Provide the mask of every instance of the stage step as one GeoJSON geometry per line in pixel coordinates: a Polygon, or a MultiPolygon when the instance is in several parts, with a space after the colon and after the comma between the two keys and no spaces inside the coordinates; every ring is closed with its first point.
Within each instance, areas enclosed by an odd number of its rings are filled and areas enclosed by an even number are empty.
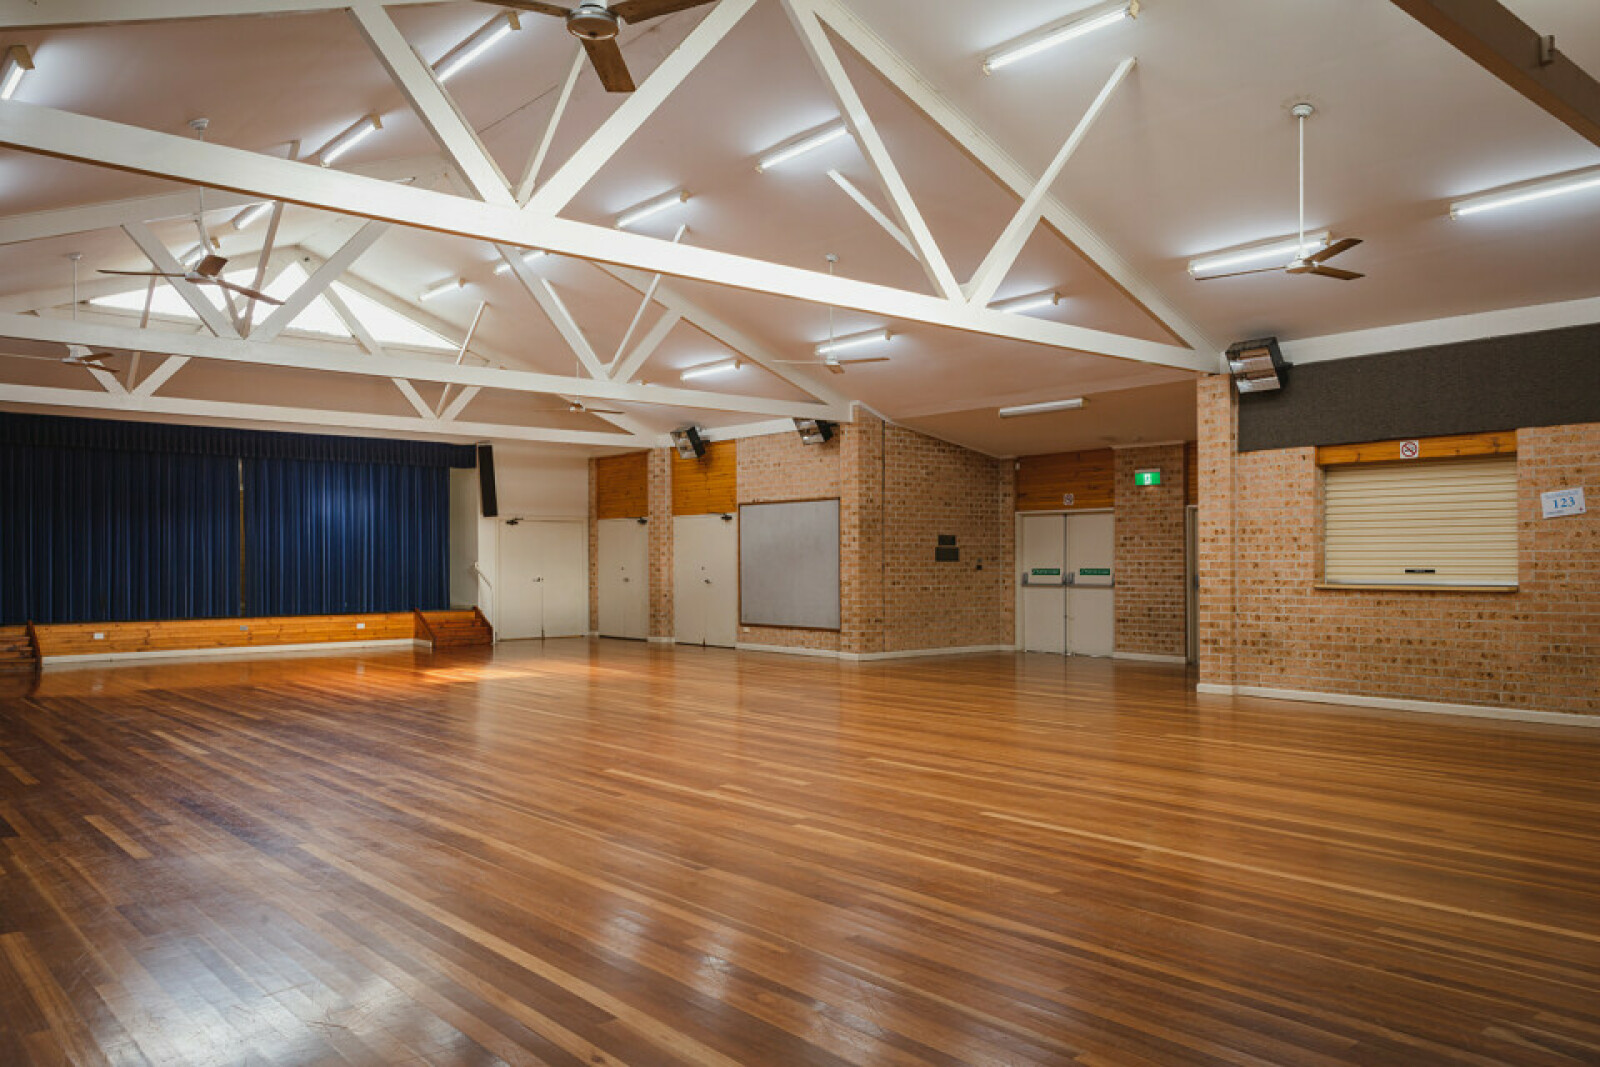
{"type": "Polygon", "coordinates": [[[31,672],[37,668],[38,661],[29,638],[26,626],[0,627],[0,672],[31,672]]]}
{"type": "Polygon", "coordinates": [[[481,615],[474,611],[419,612],[432,636],[432,642],[435,649],[448,648],[485,647],[493,645],[493,632],[481,615]]]}

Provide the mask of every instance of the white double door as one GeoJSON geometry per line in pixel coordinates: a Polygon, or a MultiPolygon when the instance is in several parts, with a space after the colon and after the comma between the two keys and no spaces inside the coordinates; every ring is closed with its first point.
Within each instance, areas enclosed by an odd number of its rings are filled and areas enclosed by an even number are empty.
{"type": "Polygon", "coordinates": [[[1110,656],[1114,650],[1114,518],[1109,512],[1059,515],[1024,515],[1020,521],[1018,555],[1022,586],[1019,592],[1019,618],[1022,630],[1021,643],[1023,650],[1093,656],[1110,656]]]}
{"type": "Polygon", "coordinates": [[[496,595],[499,637],[503,639],[580,636],[588,633],[588,535],[585,521],[518,520],[500,523],[496,595]]]}
{"type": "Polygon", "coordinates": [[[677,643],[731,647],[737,642],[738,622],[738,518],[710,514],[674,517],[674,638],[677,643]]]}
{"type": "Polygon", "coordinates": [[[648,525],[639,519],[603,519],[597,523],[597,558],[598,632],[601,636],[644,640],[648,636],[649,610],[648,525]]]}

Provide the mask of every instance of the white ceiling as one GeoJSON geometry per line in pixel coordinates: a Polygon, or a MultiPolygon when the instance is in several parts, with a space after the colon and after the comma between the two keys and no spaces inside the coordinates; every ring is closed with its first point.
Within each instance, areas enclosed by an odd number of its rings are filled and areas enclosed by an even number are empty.
{"type": "MultiPolygon", "coordinates": [[[[1599,151],[1384,1],[1362,0],[1145,0],[1141,17],[988,76],[978,62],[992,47],[1085,6],[1082,0],[993,0],[981,4],[848,0],[848,6],[1031,174],[1041,172],[1120,59],[1139,61],[1052,191],[1218,346],[1269,332],[1287,340],[1600,295],[1600,193],[1456,223],[1445,212],[1449,200],[1503,184],[1600,163],[1599,151]],[[1308,125],[1308,226],[1366,241],[1338,262],[1368,275],[1355,283],[1273,274],[1197,284],[1184,270],[1193,255],[1295,230],[1295,131],[1287,107],[1305,98],[1319,109],[1308,125]]],[[[678,187],[694,193],[684,208],[639,227],[664,238],[685,221],[690,243],[819,271],[833,251],[842,275],[926,292],[922,268],[825,177],[832,166],[885,205],[865,159],[849,138],[762,175],[752,165],[759,152],[838,114],[778,2],[763,0],[573,203],[565,216],[608,225],[618,211],[678,187]]],[[[342,167],[431,155],[432,141],[344,14],[81,27],[4,36],[32,48],[38,66],[17,99],[177,134],[197,115],[212,119],[208,140],[277,155],[295,138],[309,154],[364,112],[381,112],[387,127],[339,163],[342,167]]],[[[893,362],[860,366],[827,382],[893,419],[997,455],[1194,436],[1190,375],[1171,369],[839,312],[836,333],[889,324],[893,362]],[[999,421],[997,406],[1075,395],[1104,398],[1076,413],[999,421]]],[[[461,337],[481,300],[489,302],[473,350],[504,364],[570,374],[575,360],[515,279],[493,277],[494,249],[470,240],[394,229],[354,265],[356,279],[411,305],[421,287],[458,274],[472,284],[422,307],[418,317],[461,337]]],[[[1014,211],[1017,200],[856,57],[841,47],[847,67],[958,278],[970,275],[1014,211]]],[[[526,14],[523,28],[450,83],[451,95],[513,181],[544,128],[575,47],[555,20],[526,14]]],[[[1173,336],[1058,236],[1041,228],[997,296],[1057,288],[1066,298],[1043,316],[1161,342],[1173,336]]],[[[179,185],[0,150],[0,216],[173,191],[179,185]]],[[[306,395],[314,378],[317,404],[406,413],[400,394],[382,380],[209,366],[173,378],[172,394],[213,400],[306,395]]],[[[68,283],[67,251],[84,251],[85,280],[95,268],[144,269],[147,262],[118,230],[0,246],[0,309],[22,294],[68,283]]],[[[678,281],[672,285],[786,358],[802,360],[829,331],[825,307],[678,281]]],[[[546,256],[532,268],[553,282],[602,359],[615,352],[639,302],[636,292],[586,262],[546,256]]],[[[1509,5],[1592,72],[1600,72],[1600,5],[1591,0],[1515,0],[1509,5]]],[[[396,8],[395,21],[426,60],[435,61],[494,12],[482,2],[396,8]]],[[[626,30],[622,47],[640,83],[704,15],[694,10],[626,30]]],[[[732,353],[689,326],[680,324],[640,376],[673,385],[680,369],[732,353]]],[[[329,256],[358,223],[298,207],[287,211],[279,244],[329,256]]],[[[617,104],[585,70],[551,157],[564,160],[617,104]]],[[[602,428],[554,399],[483,395],[484,412],[525,424],[602,428]]],[[[798,399],[804,394],[749,365],[704,388],[798,399]]],[[[74,381],[81,371],[0,357],[0,381],[74,381]]],[[[243,262],[261,246],[265,225],[238,234],[222,223],[233,211],[211,215],[226,254],[243,262]]],[[[750,417],[630,407],[659,430],[692,419],[714,428],[750,417]]],[[[193,225],[173,221],[156,230],[175,249],[193,244],[193,225]]]]}

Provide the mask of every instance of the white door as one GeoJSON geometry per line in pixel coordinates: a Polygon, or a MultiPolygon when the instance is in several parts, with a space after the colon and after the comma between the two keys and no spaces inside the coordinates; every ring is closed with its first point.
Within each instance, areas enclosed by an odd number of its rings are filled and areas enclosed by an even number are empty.
{"type": "Polygon", "coordinates": [[[1020,616],[1022,623],[1022,646],[1024,651],[1066,653],[1066,592],[1062,584],[1065,565],[1065,515],[1024,515],[1021,520],[1019,557],[1022,586],[1020,590],[1020,616]]]}
{"type": "Polygon", "coordinates": [[[499,532],[497,600],[499,620],[497,628],[502,639],[578,636],[588,633],[588,544],[586,523],[574,521],[519,520],[502,523],[499,532]]]}
{"type": "Polygon", "coordinates": [[[601,636],[637,639],[648,637],[648,526],[636,519],[612,519],[599,521],[597,531],[598,631],[601,636]]]}
{"type": "Polygon", "coordinates": [[[1110,656],[1114,650],[1115,611],[1113,582],[1114,520],[1111,513],[1072,514],[1066,517],[1066,567],[1072,579],[1067,591],[1067,651],[1073,655],[1110,656]]]}
{"type": "Polygon", "coordinates": [[[738,551],[737,518],[713,514],[674,517],[674,635],[677,643],[731,647],[736,643],[738,620],[738,551]]]}

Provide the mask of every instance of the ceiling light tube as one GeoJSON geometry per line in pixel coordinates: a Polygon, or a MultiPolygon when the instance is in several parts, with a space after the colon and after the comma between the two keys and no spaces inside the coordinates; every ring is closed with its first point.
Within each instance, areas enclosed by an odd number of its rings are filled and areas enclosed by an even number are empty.
{"type": "Polygon", "coordinates": [[[372,134],[383,128],[381,118],[376,114],[367,114],[342,132],[324,146],[317,154],[317,158],[322,167],[330,165],[372,134]]]}
{"type": "Polygon", "coordinates": [[[1004,407],[998,409],[999,418],[1007,418],[1031,415],[1057,411],[1078,409],[1084,407],[1085,401],[1082,397],[1004,407]]]}
{"type": "Polygon", "coordinates": [[[815,354],[821,358],[843,351],[867,345],[889,341],[892,335],[890,330],[885,327],[833,339],[815,347],[815,354]]]}
{"type": "Polygon", "coordinates": [[[243,230],[253,225],[269,214],[273,206],[272,201],[266,201],[251,206],[240,212],[232,221],[233,227],[237,230],[243,230]]]}
{"type": "Polygon", "coordinates": [[[35,68],[30,51],[24,45],[12,45],[6,52],[4,61],[0,66],[0,100],[11,100],[27,73],[35,68]]]}
{"type": "Polygon", "coordinates": [[[1326,231],[1306,235],[1303,246],[1296,236],[1276,238],[1270,241],[1222,250],[1189,260],[1187,269],[1191,275],[1206,274],[1275,261],[1286,265],[1296,258],[1319,251],[1330,243],[1330,233],[1326,231]]]}
{"type": "Polygon", "coordinates": [[[1600,167],[1507,187],[1455,202],[1450,205],[1451,219],[1459,219],[1466,216],[1562,195],[1600,188],[1600,167]]]}
{"type": "MultiPolygon", "coordinates": [[[[522,253],[521,259],[524,264],[530,264],[534,261],[547,255],[547,251],[542,249],[532,249],[522,253]]],[[[512,264],[503,260],[493,268],[493,273],[497,276],[504,276],[512,271],[512,264]]]]}
{"type": "Polygon", "coordinates": [[[661,197],[645,202],[622,213],[615,219],[615,225],[619,228],[626,228],[646,218],[686,202],[691,196],[686,190],[679,190],[661,197]]]}
{"type": "Polygon", "coordinates": [[[468,284],[465,279],[457,277],[446,279],[427,287],[418,293],[418,302],[427,302],[437,297],[462,289],[468,284]]]}
{"type": "Polygon", "coordinates": [[[1065,22],[1054,25],[1019,39],[1010,45],[985,57],[982,64],[984,73],[988,74],[1023,59],[1081,36],[1115,24],[1126,18],[1136,18],[1139,10],[1139,0],[1120,0],[1108,8],[1103,7],[1065,22]]]}
{"type": "Polygon", "coordinates": [[[755,170],[763,172],[848,135],[849,131],[843,120],[837,120],[800,136],[770,151],[758,160],[755,170]]]}
{"type": "Polygon", "coordinates": [[[990,309],[1010,313],[1024,313],[1041,309],[1059,304],[1061,297],[1059,292],[1055,290],[1025,295],[997,302],[990,305],[990,309]]]}
{"type": "Polygon", "coordinates": [[[736,358],[730,357],[686,368],[679,373],[680,380],[690,380],[718,375],[738,370],[743,364],[736,358]]]}
{"type": "Polygon", "coordinates": [[[504,12],[490,20],[438,61],[433,68],[439,82],[444,83],[479,58],[497,43],[513,31],[521,28],[517,14],[510,12],[504,12]]]}
{"type": "Polygon", "coordinates": [[[187,269],[190,269],[208,252],[203,244],[197,243],[177,257],[179,263],[187,269]]]}

